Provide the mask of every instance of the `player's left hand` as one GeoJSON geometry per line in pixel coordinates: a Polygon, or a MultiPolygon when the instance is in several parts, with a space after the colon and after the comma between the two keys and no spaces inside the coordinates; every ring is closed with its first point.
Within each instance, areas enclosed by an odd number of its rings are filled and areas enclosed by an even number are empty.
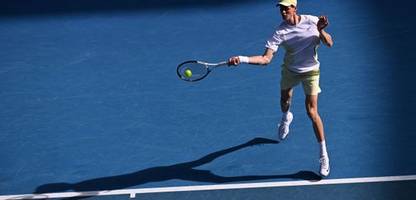
{"type": "Polygon", "coordinates": [[[327,27],[329,24],[328,17],[326,16],[319,16],[319,19],[317,25],[318,30],[320,31],[327,27]]]}

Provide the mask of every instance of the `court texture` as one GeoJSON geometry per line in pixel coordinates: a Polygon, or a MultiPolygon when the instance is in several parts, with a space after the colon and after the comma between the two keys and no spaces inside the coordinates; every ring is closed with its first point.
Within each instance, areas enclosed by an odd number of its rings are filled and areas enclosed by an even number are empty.
{"type": "Polygon", "coordinates": [[[279,87],[280,73],[284,50],[281,48],[267,68],[243,64],[235,68],[216,68],[206,79],[193,83],[182,81],[176,76],[176,67],[181,62],[195,59],[210,62],[219,62],[235,55],[258,55],[263,53],[265,43],[281,20],[275,1],[235,0],[110,0],[106,1],[90,0],[2,0],[0,9],[0,199],[37,199],[41,198],[64,199],[216,199],[416,199],[416,91],[414,81],[414,10],[408,2],[352,0],[298,0],[299,14],[328,15],[330,24],[327,30],[335,40],[332,49],[321,45],[318,51],[321,68],[321,93],[319,97],[319,111],[324,122],[331,167],[331,175],[323,180],[319,175],[319,146],[315,139],[310,121],[305,112],[304,96],[301,86],[295,88],[291,110],[295,116],[287,140],[278,141],[277,126],[281,116],[279,87]]]}

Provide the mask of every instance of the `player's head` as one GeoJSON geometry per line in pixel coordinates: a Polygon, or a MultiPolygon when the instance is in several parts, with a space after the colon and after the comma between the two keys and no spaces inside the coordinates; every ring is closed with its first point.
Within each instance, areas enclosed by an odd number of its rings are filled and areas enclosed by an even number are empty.
{"type": "Polygon", "coordinates": [[[283,20],[287,21],[291,19],[295,14],[296,16],[297,8],[297,0],[278,0],[278,5],[280,9],[280,13],[283,19],[283,20]]]}
{"type": "Polygon", "coordinates": [[[297,5],[297,0],[278,0],[278,5],[286,6],[287,7],[292,6],[296,7],[297,5]]]}

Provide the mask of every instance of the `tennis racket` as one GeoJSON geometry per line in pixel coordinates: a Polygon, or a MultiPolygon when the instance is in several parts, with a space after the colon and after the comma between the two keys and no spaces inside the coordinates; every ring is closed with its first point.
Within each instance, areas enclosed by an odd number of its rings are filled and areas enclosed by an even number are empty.
{"type": "Polygon", "coordinates": [[[203,79],[215,68],[228,65],[228,62],[226,61],[221,62],[217,63],[209,63],[200,61],[192,60],[191,61],[187,61],[180,64],[177,68],[177,74],[179,78],[185,81],[193,82],[198,81],[203,79]]]}

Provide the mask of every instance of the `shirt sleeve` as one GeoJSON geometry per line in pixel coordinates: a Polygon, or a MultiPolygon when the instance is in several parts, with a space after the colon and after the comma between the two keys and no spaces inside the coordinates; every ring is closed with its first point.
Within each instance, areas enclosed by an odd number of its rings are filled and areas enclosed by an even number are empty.
{"type": "Polygon", "coordinates": [[[311,15],[307,17],[313,22],[311,23],[314,23],[316,25],[318,23],[319,19],[317,16],[313,16],[311,15]]]}
{"type": "Polygon", "coordinates": [[[276,31],[273,35],[269,40],[267,40],[265,47],[271,49],[275,52],[276,52],[279,46],[283,42],[282,35],[282,34],[278,32],[280,31],[276,31]]]}

